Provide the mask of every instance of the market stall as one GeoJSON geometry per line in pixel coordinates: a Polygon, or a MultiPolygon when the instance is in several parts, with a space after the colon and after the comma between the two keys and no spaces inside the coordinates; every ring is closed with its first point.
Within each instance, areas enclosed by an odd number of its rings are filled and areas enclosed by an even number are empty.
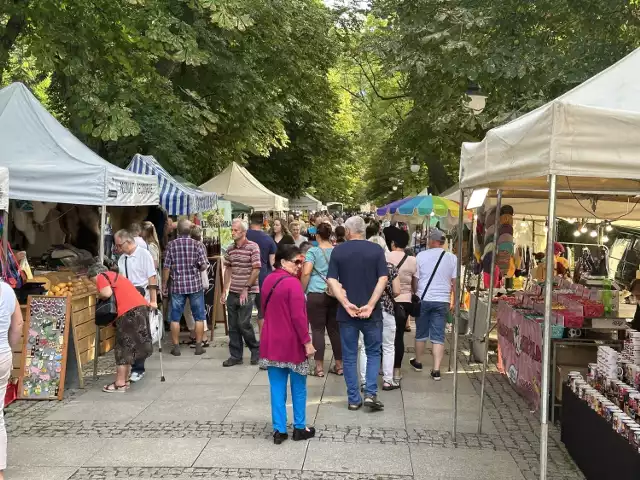
{"type": "Polygon", "coordinates": [[[160,201],[160,205],[166,210],[169,215],[179,216],[184,215],[191,215],[207,211],[215,210],[216,206],[217,196],[216,192],[206,192],[189,187],[179,182],[170,175],[159,163],[153,156],[136,154],[126,169],[137,174],[152,175],[157,177],[160,201]]]}
{"type": "MultiPolygon", "coordinates": [[[[69,132],[46,110],[23,84],[15,83],[0,90],[0,166],[8,168],[10,177],[8,195],[11,200],[20,202],[21,219],[35,236],[40,219],[48,215],[56,204],[68,205],[59,217],[54,216],[50,223],[58,220],[79,205],[99,207],[102,214],[95,221],[100,259],[104,254],[104,238],[107,207],[124,206],[157,205],[159,200],[156,177],[135,174],[118,168],[100,157],[69,132]],[[24,216],[26,204],[31,211],[24,216]]],[[[94,375],[97,370],[97,357],[100,351],[109,351],[112,347],[113,329],[96,329],[94,319],[95,291],[78,269],[67,269],[59,272],[35,272],[37,285],[26,300],[26,312],[30,311],[31,299],[45,298],[37,295],[50,292],[50,297],[61,298],[69,308],[69,322],[55,322],[68,326],[61,345],[62,358],[75,357],[78,362],[67,362],[64,368],[69,379],[71,369],[79,375],[82,384],[82,364],[94,359],[94,375]]],[[[25,362],[30,364],[34,356],[25,356],[25,362]]],[[[6,236],[9,230],[7,221],[3,232],[6,236]]],[[[24,371],[26,364],[17,365],[13,364],[24,371]]],[[[55,332],[47,330],[48,335],[54,336],[55,332]]],[[[61,399],[63,384],[58,391],[61,399]]],[[[26,320],[28,325],[30,319],[28,314],[26,320]]],[[[93,261],[89,254],[88,262],[93,261]]]]}
{"type": "Polygon", "coordinates": [[[310,213],[315,212],[326,210],[326,206],[324,206],[320,200],[318,200],[309,193],[305,193],[300,197],[295,199],[289,200],[289,206],[290,210],[295,211],[306,212],[310,213]]]}
{"type": "Polygon", "coordinates": [[[229,166],[222,171],[219,175],[211,179],[200,186],[201,189],[207,192],[215,192],[226,200],[232,200],[249,206],[256,211],[266,212],[270,211],[281,212],[289,210],[289,203],[286,198],[272,192],[255,178],[248,170],[235,162],[232,162],[229,166]]]}
{"type": "MultiPolygon", "coordinates": [[[[576,199],[584,198],[584,206],[590,206],[594,216],[600,217],[599,202],[622,197],[627,198],[628,205],[627,212],[631,215],[640,199],[640,172],[635,168],[640,140],[637,133],[640,122],[640,98],[633,78],[640,69],[640,50],[637,50],[613,66],[555,100],[503,126],[490,130],[481,143],[463,144],[460,165],[460,203],[464,205],[465,191],[484,187],[496,191],[498,208],[501,204],[503,190],[532,192],[532,196],[548,192],[548,228],[544,306],[540,413],[541,421],[540,478],[547,479],[547,460],[552,313],[553,297],[553,247],[556,225],[556,200],[559,194],[576,199]]],[[[456,429],[457,391],[457,375],[454,373],[454,434],[456,429]]],[[[454,337],[454,358],[457,353],[457,333],[454,337]]],[[[482,416],[483,387],[481,388],[480,420],[482,416]]]]}

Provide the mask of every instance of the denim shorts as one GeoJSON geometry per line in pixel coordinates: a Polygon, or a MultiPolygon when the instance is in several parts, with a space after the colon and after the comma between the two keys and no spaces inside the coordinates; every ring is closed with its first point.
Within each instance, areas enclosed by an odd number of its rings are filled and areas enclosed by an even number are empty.
{"type": "Polygon", "coordinates": [[[204,292],[202,291],[188,294],[181,294],[171,293],[171,299],[170,314],[169,318],[171,322],[180,322],[185,306],[187,299],[189,299],[192,314],[195,321],[206,321],[206,313],[205,309],[204,292]]]}
{"type": "Polygon", "coordinates": [[[445,338],[445,331],[446,319],[451,305],[447,302],[437,302],[423,301],[421,304],[420,316],[416,319],[416,332],[415,341],[422,341],[430,340],[434,344],[444,344],[445,338]]]}

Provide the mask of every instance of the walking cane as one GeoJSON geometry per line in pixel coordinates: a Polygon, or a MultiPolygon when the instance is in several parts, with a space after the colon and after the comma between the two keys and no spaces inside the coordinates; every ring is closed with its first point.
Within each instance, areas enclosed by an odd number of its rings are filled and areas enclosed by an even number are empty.
{"type": "Polygon", "coordinates": [[[160,313],[159,309],[155,309],[154,313],[157,317],[156,329],[157,333],[160,364],[161,376],[161,382],[165,382],[165,377],[163,368],[162,349],[162,342],[163,330],[164,326],[161,327],[161,323],[164,324],[161,321],[162,317],[160,313]]]}

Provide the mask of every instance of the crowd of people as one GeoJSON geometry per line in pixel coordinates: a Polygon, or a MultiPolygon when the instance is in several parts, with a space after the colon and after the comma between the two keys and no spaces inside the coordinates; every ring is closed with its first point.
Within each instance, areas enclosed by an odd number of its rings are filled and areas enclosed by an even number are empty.
{"type": "Polygon", "coordinates": [[[364,406],[372,411],[384,410],[384,405],[378,397],[378,373],[382,370],[382,390],[401,389],[405,331],[410,330],[409,317],[416,318],[416,355],[408,363],[417,371],[421,371],[426,341],[433,343],[433,367],[430,373],[432,380],[440,380],[440,365],[443,357],[446,321],[453,304],[451,294],[456,275],[456,257],[444,249],[446,237],[439,229],[431,229],[427,237],[429,248],[415,256],[407,230],[401,225],[389,225],[382,229],[379,222],[357,216],[346,217],[313,216],[306,228],[299,220],[290,217],[288,229],[283,220],[275,220],[271,233],[263,231],[263,214],[253,214],[249,225],[242,219],[234,220],[232,226],[233,245],[226,252],[222,301],[229,311],[229,358],[222,363],[226,367],[243,364],[243,344],[250,350],[251,363],[267,370],[270,385],[274,441],[277,445],[288,438],[286,412],[286,385],[290,382],[294,414],[293,440],[311,438],[316,431],[306,425],[306,375],[324,377],[326,373],[345,376],[348,409],[354,411],[364,406]],[[254,303],[258,311],[259,342],[250,321],[254,303]],[[335,364],[327,366],[325,336],[329,338],[335,364]]]}
{"type": "MultiPolygon", "coordinates": [[[[306,375],[324,377],[327,373],[344,377],[348,409],[354,411],[364,407],[376,412],[385,409],[378,396],[378,375],[382,374],[381,388],[386,391],[401,388],[405,332],[411,329],[410,317],[416,318],[415,356],[408,361],[414,370],[422,371],[426,341],[433,343],[432,380],[440,380],[440,365],[444,352],[445,326],[448,313],[453,307],[451,293],[456,274],[456,257],[444,249],[445,235],[438,229],[429,230],[428,249],[415,255],[406,226],[389,224],[383,228],[374,218],[314,216],[307,225],[294,217],[273,220],[270,231],[265,231],[263,214],[255,213],[247,220],[234,219],[231,230],[233,242],[225,251],[221,301],[227,308],[230,354],[223,367],[242,365],[246,345],[251,364],[267,371],[270,387],[274,442],[278,445],[288,438],[286,413],[287,383],[291,385],[294,412],[293,440],[312,438],[316,431],[306,424],[306,375]],[[333,355],[326,355],[325,335],[329,338],[333,355]],[[257,335],[252,323],[254,306],[257,310],[257,335]]],[[[207,326],[204,293],[208,285],[208,261],[200,227],[185,219],[177,222],[176,236],[162,252],[153,224],[149,222],[116,232],[113,243],[120,256],[114,272],[99,264],[90,267],[89,276],[96,283],[100,299],[114,298],[117,309],[115,353],[117,368],[115,380],[102,389],[107,393],[123,393],[145,376],[145,360],[153,352],[152,339],[163,326],[156,312],[162,298],[167,299],[172,355],[180,356],[180,321],[184,317],[190,332],[189,342],[197,356],[205,353],[207,326]]]]}

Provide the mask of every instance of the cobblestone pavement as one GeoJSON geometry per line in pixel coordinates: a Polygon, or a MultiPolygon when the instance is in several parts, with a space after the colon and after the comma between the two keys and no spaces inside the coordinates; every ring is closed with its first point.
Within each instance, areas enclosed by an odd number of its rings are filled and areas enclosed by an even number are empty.
{"type": "MultiPolygon", "coordinates": [[[[539,420],[492,364],[487,379],[483,435],[476,433],[481,365],[470,363],[462,352],[459,357],[459,432],[455,443],[451,433],[451,374],[444,375],[441,382],[432,382],[426,374],[406,371],[401,391],[380,393],[387,410],[378,414],[346,411],[343,378],[331,375],[324,379],[309,377],[307,421],[316,425],[318,435],[308,442],[285,442],[284,451],[270,443],[271,430],[266,375],[247,365],[222,370],[219,362],[227,356],[226,342],[218,341],[203,358],[193,358],[185,347],[182,358],[164,356],[167,382],[162,384],[147,378],[128,393],[107,395],[99,392],[105,376],[95,383],[89,375],[85,390],[66,392],[63,402],[17,402],[7,408],[5,416],[9,440],[10,479],[89,479],[160,478],[183,479],[218,478],[249,478],[283,480],[311,479],[386,480],[536,479],[539,475],[539,420]],[[40,462],[23,450],[41,442],[58,446],[60,453],[40,462]],[[78,450],[97,448],[95,454],[78,455],[78,450]],[[344,454],[351,460],[345,466],[344,454]]],[[[549,442],[549,480],[571,480],[584,478],[565,451],[556,428],[552,426],[549,442]]],[[[114,371],[113,359],[109,356],[100,359],[100,372],[107,375],[114,371]]],[[[148,377],[158,373],[148,362],[148,377]]]]}

